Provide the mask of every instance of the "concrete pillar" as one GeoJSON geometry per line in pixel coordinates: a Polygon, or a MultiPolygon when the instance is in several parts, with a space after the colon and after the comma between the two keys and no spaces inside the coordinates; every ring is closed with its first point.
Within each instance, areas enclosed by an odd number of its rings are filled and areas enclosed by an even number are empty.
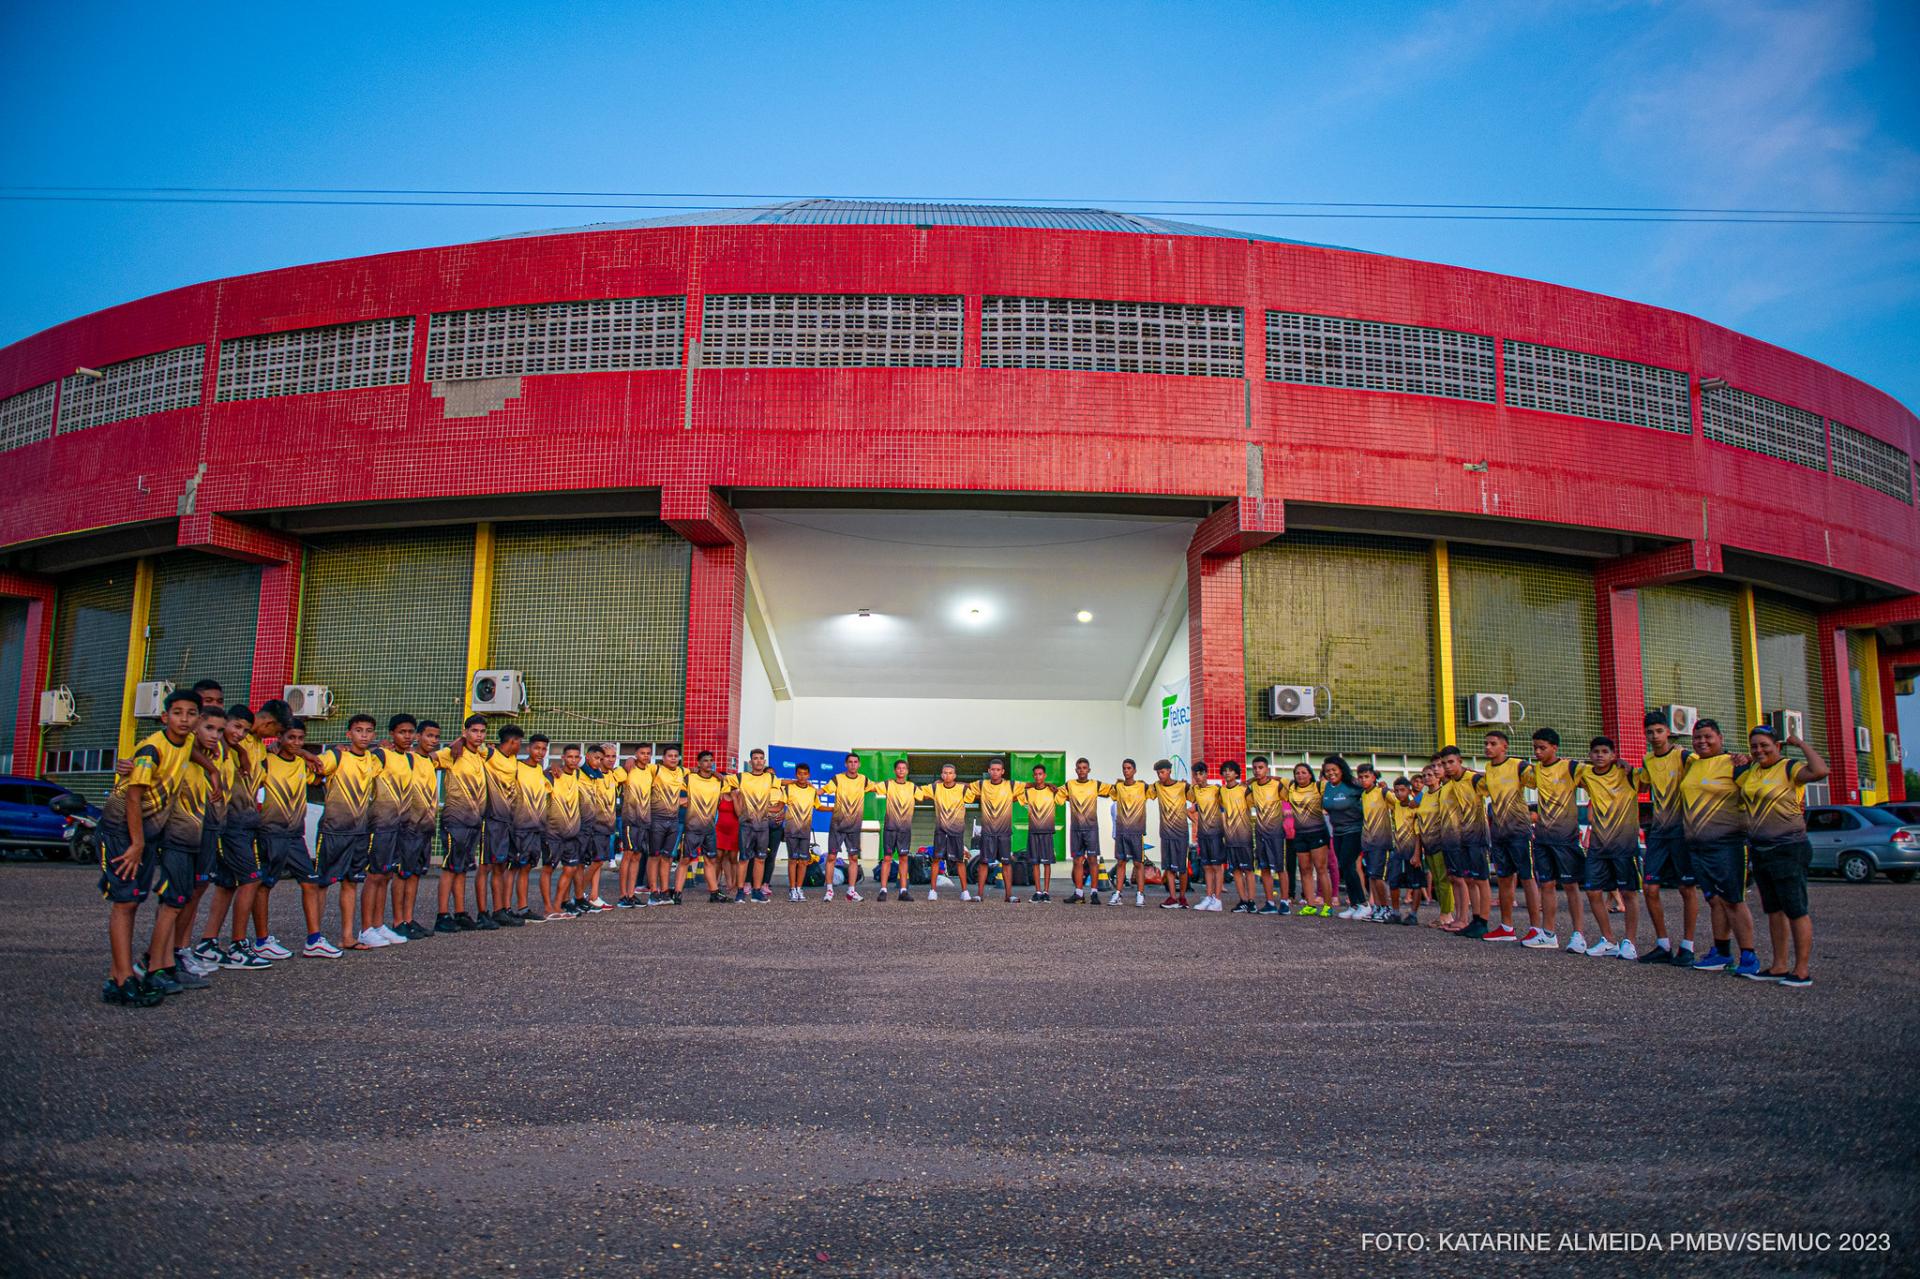
{"type": "Polygon", "coordinates": [[[46,689],[50,675],[50,656],[56,589],[50,579],[8,571],[0,571],[0,597],[25,600],[27,607],[14,736],[12,772],[24,776],[39,776],[42,772],[40,756],[41,734],[38,717],[40,691],[46,689]]]}
{"type": "Polygon", "coordinates": [[[742,658],[745,644],[746,550],[744,534],[736,512],[709,489],[698,487],[662,490],[662,520],[692,545],[688,604],[682,749],[689,758],[702,749],[712,750],[723,768],[738,766],[742,658]]]}
{"type": "Polygon", "coordinates": [[[1213,761],[1244,760],[1247,748],[1246,689],[1241,553],[1272,539],[1285,529],[1279,501],[1238,498],[1221,507],[1197,526],[1188,549],[1191,736],[1193,758],[1213,761]]]}
{"type": "Polygon", "coordinates": [[[1638,588],[1721,572],[1720,548],[1715,544],[1693,541],[1604,562],[1595,569],[1597,649],[1603,733],[1614,739],[1623,758],[1636,761],[1644,755],[1646,746],[1643,721],[1646,710],[1642,657],[1638,588]]]}

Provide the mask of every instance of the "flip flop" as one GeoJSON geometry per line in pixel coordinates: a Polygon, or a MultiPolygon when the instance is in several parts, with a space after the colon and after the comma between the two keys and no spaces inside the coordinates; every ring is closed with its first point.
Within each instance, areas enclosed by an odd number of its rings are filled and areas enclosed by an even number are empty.
{"type": "Polygon", "coordinates": [[[348,945],[341,948],[346,951],[369,951],[375,948],[356,940],[348,945]]]}

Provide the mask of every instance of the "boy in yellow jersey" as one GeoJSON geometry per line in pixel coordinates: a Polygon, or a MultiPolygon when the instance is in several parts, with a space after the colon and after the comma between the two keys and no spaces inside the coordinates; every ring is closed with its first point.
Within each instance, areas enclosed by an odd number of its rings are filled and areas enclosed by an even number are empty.
{"type": "MultiPolygon", "coordinates": [[[[594,912],[585,904],[580,882],[583,860],[581,836],[582,789],[579,771],[581,756],[579,747],[569,744],[562,749],[558,764],[545,774],[547,801],[545,806],[540,881],[542,908],[545,922],[559,922],[594,912]]],[[[537,748],[538,734],[530,743],[530,751],[537,748]]]]}
{"type": "Polygon", "coordinates": [[[854,903],[863,900],[857,890],[860,873],[860,841],[866,795],[881,790],[881,784],[865,778],[859,771],[860,760],[857,753],[849,752],[845,757],[844,770],[829,780],[820,792],[822,798],[832,797],[834,802],[829,823],[827,854],[825,866],[826,893],[823,900],[830,902],[834,899],[833,874],[839,858],[844,855],[847,861],[847,900],[854,903]]]}
{"type": "Polygon", "coordinates": [[[709,904],[717,904],[732,900],[725,891],[727,869],[716,845],[720,797],[732,788],[728,779],[716,773],[712,751],[702,750],[696,757],[696,768],[685,778],[684,831],[674,893],[678,901],[695,858],[703,859],[703,875],[709,888],[709,904]]]}
{"type": "Polygon", "coordinates": [[[1393,810],[1397,801],[1382,781],[1373,763],[1365,762],[1357,766],[1356,774],[1361,790],[1361,868],[1366,880],[1369,906],[1367,918],[1375,923],[1395,923],[1398,919],[1389,909],[1388,886],[1385,880],[1387,865],[1393,849],[1393,810]]]}
{"type": "MultiPolygon", "coordinates": [[[[1148,787],[1149,802],[1158,812],[1161,864],[1166,896],[1160,904],[1160,909],[1188,909],[1186,889],[1195,857],[1191,810],[1194,792],[1205,770],[1204,762],[1196,765],[1194,782],[1173,779],[1171,761],[1163,758],[1154,764],[1155,780],[1148,787]]],[[[1097,891],[1089,900],[1098,905],[1097,891]]]]}
{"type": "Polygon", "coordinates": [[[1219,789],[1221,812],[1224,867],[1208,866],[1208,890],[1213,900],[1212,911],[1220,911],[1225,868],[1231,868],[1234,877],[1237,899],[1234,912],[1257,913],[1253,886],[1254,880],[1253,821],[1251,795],[1242,780],[1239,763],[1232,761],[1222,764],[1222,783],[1219,789]]]}
{"type": "Polygon", "coordinates": [[[1498,887],[1499,925],[1490,929],[1484,940],[1495,944],[1534,939],[1542,930],[1538,926],[1541,919],[1540,890],[1533,874],[1533,821],[1522,780],[1523,762],[1510,754],[1510,737],[1504,730],[1492,729],[1484,737],[1487,765],[1483,776],[1488,795],[1489,851],[1490,872],[1498,887]],[[1523,891],[1530,924],[1523,937],[1514,931],[1515,884],[1523,891]]]}
{"type": "Polygon", "coordinates": [[[679,747],[669,746],[664,749],[660,760],[653,769],[649,816],[650,825],[648,866],[649,904],[681,904],[681,891],[673,887],[670,868],[677,855],[682,814],[686,803],[685,790],[687,771],[682,767],[679,747]]]}
{"type": "Polygon", "coordinates": [[[1789,988],[1811,987],[1810,956],[1813,934],[1807,899],[1807,873],[1812,851],[1806,832],[1802,791],[1806,785],[1825,780],[1830,772],[1822,756],[1797,736],[1788,736],[1783,744],[1801,750],[1807,761],[1798,765],[1781,754],[1782,740],[1770,727],[1755,727],[1750,734],[1751,763],[1740,779],[1753,860],[1753,877],[1769,926],[1772,963],[1766,971],[1740,973],[1754,980],[1772,981],[1789,988]],[[1790,940],[1793,963],[1787,965],[1790,940]]]}
{"type": "MultiPolygon", "coordinates": [[[[292,953],[271,934],[268,921],[267,873],[271,864],[269,852],[256,827],[256,850],[262,873],[261,888],[253,895],[251,948],[270,961],[292,958],[292,953]]],[[[243,738],[243,749],[254,762],[255,782],[268,752],[268,743],[275,741],[283,726],[293,718],[290,706],[282,699],[269,699],[254,711],[252,725],[243,738]]]]}
{"type": "Polygon", "coordinates": [[[1445,862],[1443,843],[1444,810],[1441,800],[1443,778],[1437,762],[1429,762],[1420,773],[1421,792],[1416,802],[1417,830],[1429,887],[1427,892],[1443,913],[1428,927],[1446,929],[1453,920],[1457,903],[1453,893],[1445,862]]]}
{"type": "Polygon", "coordinates": [[[1470,940],[1482,939],[1489,929],[1490,893],[1488,881],[1485,785],[1481,775],[1466,767],[1458,747],[1447,745],[1439,755],[1445,781],[1442,793],[1444,820],[1440,831],[1456,902],[1456,919],[1460,900],[1466,899],[1467,922],[1451,930],[1470,940]]]}
{"type": "Polygon", "coordinates": [[[1113,801],[1113,834],[1115,865],[1112,893],[1107,904],[1118,905],[1127,882],[1128,866],[1132,868],[1135,907],[1145,906],[1143,877],[1144,839],[1147,802],[1147,784],[1137,777],[1137,764],[1130,758],[1122,761],[1122,776],[1107,789],[1113,801]]]}
{"type": "Polygon", "coordinates": [[[1173,891],[1173,883],[1177,878],[1179,895],[1183,897],[1193,868],[1197,864],[1203,877],[1203,898],[1197,909],[1203,911],[1216,910],[1216,898],[1212,890],[1215,878],[1224,878],[1225,857],[1223,843],[1220,788],[1211,778],[1208,764],[1204,761],[1194,761],[1189,796],[1193,809],[1194,842],[1192,852],[1176,873],[1168,871],[1169,891],[1173,891]]]}
{"type": "Polygon", "coordinates": [[[1635,960],[1639,886],[1639,813],[1637,788],[1633,772],[1618,761],[1616,745],[1610,737],[1596,736],[1590,742],[1589,760],[1576,768],[1575,782],[1588,796],[1588,832],[1583,889],[1603,940],[1587,949],[1590,956],[1635,960]],[[1616,891],[1622,898],[1623,932],[1615,939],[1605,895],[1616,891]]]}
{"type": "Polygon", "coordinates": [[[384,919],[390,885],[399,872],[401,845],[409,814],[415,757],[412,747],[417,730],[416,717],[402,713],[390,717],[388,742],[370,749],[379,764],[369,814],[370,836],[368,871],[360,902],[358,929],[361,942],[370,946],[405,944],[412,937],[387,926],[384,919]]]}
{"type": "MultiPolygon", "coordinates": [[[[748,880],[748,899],[756,903],[770,902],[771,898],[767,885],[773,859],[777,851],[777,829],[782,801],[782,781],[767,765],[765,750],[756,747],[749,754],[748,768],[733,778],[734,806],[739,828],[739,852],[748,880]]],[[[900,886],[900,900],[909,900],[903,871],[900,886]]]]}
{"type": "Polygon", "coordinates": [[[937,886],[940,866],[944,864],[951,875],[961,885],[963,901],[972,901],[972,896],[967,886],[968,858],[966,843],[967,808],[973,797],[971,788],[958,782],[955,765],[948,763],[942,765],[938,779],[928,790],[934,807],[935,826],[932,880],[928,893],[929,902],[938,900],[937,886]]]}
{"type": "Polygon", "coordinates": [[[196,721],[188,764],[182,771],[162,827],[160,842],[161,857],[154,890],[163,906],[169,903],[176,890],[183,894],[170,934],[163,943],[168,965],[160,972],[184,989],[204,989],[210,984],[205,978],[216,966],[193,956],[187,945],[195,904],[205,886],[199,877],[208,823],[218,819],[224,761],[217,758],[225,725],[224,710],[218,706],[203,706],[196,721]]]}
{"type": "Polygon", "coordinates": [[[1267,756],[1259,755],[1251,760],[1253,776],[1247,787],[1254,810],[1255,828],[1254,856],[1264,898],[1258,913],[1265,915],[1287,914],[1291,911],[1289,878],[1286,865],[1284,785],[1273,773],[1267,756]],[[1276,897],[1275,877],[1279,880],[1276,897]]]}
{"type": "Polygon", "coordinates": [[[416,920],[418,891],[429,866],[438,807],[438,773],[432,761],[440,746],[440,726],[433,720],[419,721],[411,752],[414,757],[401,836],[397,876],[394,882],[392,908],[396,930],[415,940],[429,939],[433,934],[416,920]]]}
{"type": "Polygon", "coordinates": [[[876,901],[887,901],[889,871],[897,872],[899,893],[902,900],[910,900],[907,894],[907,860],[912,850],[913,817],[916,805],[923,796],[924,789],[910,780],[908,760],[896,760],[892,776],[881,785],[881,793],[885,804],[876,901]]]}
{"type": "Polygon", "coordinates": [[[530,883],[547,853],[548,810],[552,793],[547,754],[551,744],[548,736],[537,732],[526,740],[526,759],[515,760],[509,857],[510,873],[505,892],[496,885],[493,924],[501,927],[501,912],[528,909],[528,922],[547,922],[552,911],[531,912],[530,883]]]}
{"type": "Polygon", "coordinates": [[[639,892],[640,875],[647,869],[650,856],[651,796],[653,781],[652,748],[648,745],[639,745],[634,756],[613,772],[619,787],[619,805],[621,849],[618,908],[636,908],[655,904],[655,897],[650,891],[644,900],[639,892]]]}
{"type": "Polygon", "coordinates": [[[1421,890],[1427,881],[1419,844],[1419,819],[1413,784],[1404,775],[1393,783],[1389,814],[1392,826],[1392,849],[1387,862],[1386,882],[1389,895],[1389,921],[1405,925],[1417,925],[1421,890]],[[1408,910],[1401,913],[1402,893],[1407,894],[1408,910]]]}
{"type": "Polygon", "coordinates": [[[1680,790],[1684,836],[1695,879],[1709,906],[1713,946],[1709,954],[1696,960],[1694,967],[1708,972],[1731,968],[1742,974],[1759,973],[1751,913],[1745,899],[1747,884],[1746,816],[1741,800],[1740,777],[1745,768],[1724,750],[1724,742],[1717,721],[1705,717],[1696,721],[1692,734],[1693,752],[1681,777],[1680,790]]]}
{"type": "Polygon", "coordinates": [[[473,927],[480,931],[493,931],[502,926],[495,915],[506,910],[529,922],[533,915],[526,907],[523,876],[519,876],[522,886],[521,909],[514,909],[513,889],[516,876],[515,829],[516,790],[523,772],[519,756],[524,738],[523,730],[512,724],[501,727],[494,747],[485,757],[488,786],[488,809],[482,837],[482,870],[475,879],[477,904],[473,927]]]}
{"type": "Polygon", "coordinates": [[[103,1002],[136,1007],[152,1006],[165,995],[183,988],[163,973],[178,911],[186,896],[175,891],[172,902],[161,901],[147,955],[148,973],[136,976],[131,942],[138,906],[149,895],[160,864],[160,838],[180,777],[188,765],[200,709],[198,698],[182,689],[167,696],[159,731],[144,738],[133,754],[131,771],[115,780],[100,820],[101,865],[100,892],[111,904],[109,920],[110,973],[101,993],[103,1002]]]}
{"type": "Polygon", "coordinates": [[[176,966],[183,965],[203,977],[220,968],[224,954],[209,937],[218,931],[219,919],[213,919],[207,935],[195,933],[200,899],[211,894],[217,910],[224,915],[226,900],[215,881],[225,877],[220,865],[222,836],[232,804],[238,762],[225,744],[229,722],[226,709],[220,704],[218,686],[212,681],[201,681],[195,688],[214,683],[213,701],[204,699],[192,759],[210,778],[196,866],[194,897],[176,920],[176,966]]]}
{"type": "Polygon", "coordinates": [[[1048,779],[1045,765],[1034,765],[1030,781],[1015,785],[1015,799],[1026,805],[1028,816],[1027,846],[1023,859],[1030,868],[1033,890],[1030,901],[1051,903],[1050,884],[1055,852],[1055,830],[1059,791],[1048,779]]]}
{"type": "Polygon", "coordinates": [[[337,884],[343,949],[367,951],[389,944],[382,939],[363,941],[357,936],[357,902],[359,885],[364,882],[370,865],[371,813],[375,788],[382,765],[371,749],[377,723],[370,714],[354,714],[347,723],[347,743],[323,748],[314,765],[324,787],[323,810],[319,826],[319,845],[315,855],[315,881],[324,896],[325,890],[337,884]]]}
{"type": "Polygon", "coordinates": [[[782,840],[786,847],[790,902],[806,901],[803,884],[812,860],[812,823],[819,804],[819,792],[810,780],[810,765],[797,762],[794,779],[779,784],[779,803],[782,827],[782,840]]]}
{"type": "Polygon", "coordinates": [[[1068,810],[1068,845],[1074,893],[1068,904],[1084,900],[1091,905],[1099,905],[1098,888],[1100,857],[1098,818],[1098,799],[1110,797],[1111,789],[1107,784],[1090,779],[1090,761],[1084,756],[1075,761],[1075,776],[1061,787],[1061,797],[1068,810]]]}
{"type": "Polygon", "coordinates": [[[1656,944],[1641,956],[1642,963],[1665,963],[1684,968],[1693,967],[1695,956],[1694,940],[1699,910],[1699,894],[1685,839],[1680,785],[1690,753],[1673,740],[1667,714],[1652,710],[1644,718],[1648,749],[1636,773],[1636,783],[1647,790],[1652,810],[1646,834],[1643,868],[1645,903],[1656,944]],[[1682,909],[1679,928],[1670,936],[1661,895],[1662,887],[1677,888],[1681,897],[1682,909]]]}
{"type": "Polygon", "coordinates": [[[263,871],[258,842],[259,820],[258,810],[259,766],[265,750],[252,734],[253,714],[243,706],[228,712],[223,739],[224,754],[231,772],[226,784],[225,816],[220,828],[218,857],[214,872],[211,914],[194,949],[195,954],[228,970],[252,970],[270,967],[272,961],[258,953],[248,935],[247,925],[263,871]],[[230,906],[232,910],[231,940],[223,949],[218,939],[230,906]]]}
{"type": "MultiPolygon", "coordinates": [[[[493,783],[489,757],[495,753],[485,742],[487,722],[481,714],[467,716],[460,735],[433,755],[434,768],[443,775],[444,791],[441,816],[444,857],[438,889],[438,910],[433,931],[444,935],[474,929],[478,924],[465,910],[466,874],[475,870],[491,808],[493,783]]],[[[490,866],[478,868],[482,880],[490,873],[490,866]]]]}
{"type": "Polygon", "coordinates": [[[1555,729],[1543,726],[1531,735],[1533,761],[1521,769],[1521,782],[1537,794],[1534,818],[1533,875],[1538,888],[1539,914],[1532,917],[1539,926],[1521,943],[1529,949],[1558,949],[1556,887],[1565,900],[1570,923],[1569,954],[1585,954],[1588,946],[1581,927],[1579,887],[1585,879],[1584,856],[1578,837],[1577,775],[1575,763],[1558,755],[1559,737],[1555,729]]]}
{"type": "Polygon", "coordinates": [[[601,899],[599,890],[606,864],[611,856],[611,842],[617,823],[619,784],[613,775],[613,767],[619,751],[615,743],[601,743],[586,750],[581,770],[581,830],[582,852],[580,896],[597,911],[613,910],[613,905],[601,899]]]}
{"type": "Polygon", "coordinates": [[[978,857],[974,864],[975,885],[974,900],[984,902],[984,890],[992,868],[1002,867],[1003,901],[1010,905],[1018,900],[1012,893],[1011,853],[1012,811],[1015,797],[1013,784],[1005,775],[1006,766],[1003,760],[996,758],[989,761],[987,778],[968,786],[969,799],[977,800],[979,807],[978,857]]]}
{"type": "Polygon", "coordinates": [[[275,750],[263,760],[261,798],[261,833],[266,849],[267,874],[263,874],[261,897],[281,878],[299,882],[307,940],[300,953],[302,957],[333,959],[342,953],[327,940],[321,928],[325,897],[313,852],[306,839],[307,788],[318,781],[318,756],[306,747],[304,722],[290,714],[275,738],[275,750]]]}

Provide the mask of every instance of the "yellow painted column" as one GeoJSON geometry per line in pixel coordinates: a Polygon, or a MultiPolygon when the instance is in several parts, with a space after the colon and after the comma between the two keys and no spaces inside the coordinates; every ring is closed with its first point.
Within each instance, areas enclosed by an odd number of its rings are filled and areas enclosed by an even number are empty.
{"type": "Polygon", "coordinates": [[[1743,741],[1747,730],[1764,722],[1767,708],[1763,705],[1758,647],[1757,618],[1754,591],[1750,584],[1740,587],[1739,635],[1740,639],[1743,685],[1748,723],[1738,726],[1737,733],[1743,741]]]}
{"type": "Polygon", "coordinates": [[[134,699],[137,685],[145,679],[153,588],[153,562],[149,557],[136,560],[129,635],[124,672],[117,747],[119,756],[126,759],[132,755],[139,737],[139,725],[134,713],[134,699]]]}
{"type": "Polygon", "coordinates": [[[1880,682],[1879,642],[1877,632],[1869,631],[1865,636],[1865,656],[1862,665],[1862,696],[1866,703],[1866,718],[1871,738],[1871,750],[1860,755],[1862,804],[1875,804],[1885,789],[1883,768],[1892,767],[1886,760],[1885,738],[1886,730],[1880,682]]]}
{"type": "Polygon", "coordinates": [[[472,692],[474,678],[479,670],[486,668],[490,651],[490,625],[495,545],[494,528],[491,523],[482,522],[476,525],[470,605],[466,688],[462,695],[467,714],[473,713],[472,692]]]}
{"type": "Polygon", "coordinates": [[[1433,658],[1435,666],[1436,729],[1440,745],[1458,742],[1458,702],[1455,687],[1453,660],[1450,560],[1448,543],[1437,539],[1433,545],[1433,607],[1434,629],[1433,658]]]}

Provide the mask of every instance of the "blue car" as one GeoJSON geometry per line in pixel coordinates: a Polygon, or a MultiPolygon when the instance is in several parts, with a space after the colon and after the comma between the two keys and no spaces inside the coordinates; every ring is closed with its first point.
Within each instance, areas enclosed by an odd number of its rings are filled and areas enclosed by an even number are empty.
{"type": "Polygon", "coordinates": [[[86,859],[100,810],[66,788],[41,779],[0,775],[0,848],[33,848],[52,858],[65,856],[86,859]]]}

